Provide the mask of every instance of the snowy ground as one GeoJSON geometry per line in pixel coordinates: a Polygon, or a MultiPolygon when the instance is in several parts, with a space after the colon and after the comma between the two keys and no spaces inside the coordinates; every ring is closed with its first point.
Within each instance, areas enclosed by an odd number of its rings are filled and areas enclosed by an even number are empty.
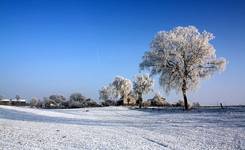
{"type": "Polygon", "coordinates": [[[13,150],[26,149],[104,149],[131,149],[135,150],[140,149],[191,149],[218,149],[222,150],[241,149],[245,149],[245,107],[227,108],[224,110],[212,108],[208,108],[187,112],[180,110],[140,110],[132,110],[125,107],[114,107],[96,108],[56,110],[34,109],[21,107],[5,106],[0,106],[0,150],[5,149],[13,150]]]}

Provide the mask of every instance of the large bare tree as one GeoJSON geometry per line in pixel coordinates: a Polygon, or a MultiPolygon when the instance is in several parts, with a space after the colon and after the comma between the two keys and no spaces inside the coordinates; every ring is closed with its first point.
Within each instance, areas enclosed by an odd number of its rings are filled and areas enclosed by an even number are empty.
{"type": "Polygon", "coordinates": [[[187,95],[187,91],[195,89],[199,83],[201,78],[202,79],[209,77],[216,71],[224,71],[226,64],[226,60],[223,58],[216,59],[215,49],[210,42],[214,38],[213,34],[205,31],[199,32],[197,28],[193,26],[186,27],[177,27],[169,31],[161,31],[157,33],[153,40],[151,44],[150,50],[145,53],[143,57],[143,60],[140,65],[141,69],[149,69],[152,75],[160,75],[159,84],[165,89],[166,93],[173,89],[177,91],[181,91],[183,95],[185,109],[188,109],[187,95]]]}

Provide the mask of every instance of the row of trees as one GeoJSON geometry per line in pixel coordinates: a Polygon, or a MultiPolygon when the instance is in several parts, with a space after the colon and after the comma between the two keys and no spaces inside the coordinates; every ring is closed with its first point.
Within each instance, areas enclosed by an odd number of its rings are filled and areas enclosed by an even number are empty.
{"type": "Polygon", "coordinates": [[[71,94],[68,100],[63,96],[61,95],[52,95],[48,97],[44,97],[43,100],[39,100],[36,98],[32,98],[30,102],[30,106],[32,107],[43,108],[74,108],[91,107],[96,107],[101,106],[95,102],[97,101],[95,101],[89,98],[87,98],[81,94],[79,93],[74,93],[72,94],[71,94]]]}
{"type": "MultiPolygon", "coordinates": [[[[153,91],[153,83],[154,85],[153,79],[148,75],[144,74],[142,75],[137,75],[133,81],[133,82],[128,79],[125,78],[120,76],[115,77],[113,81],[109,85],[102,87],[102,88],[99,92],[100,96],[100,100],[102,100],[102,106],[111,106],[128,105],[132,105],[130,106],[138,105],[140,109],[142,106],[146,107],[151,106],[164,107],[179,107],[184,106],[184,102],[181,100],[177,101],[177,102],[172,104],[166,101],[166,99],[159,94],[155,94],[153,98],[143,101],[143,96],[151,91],[153,91]]],[[[187,105],[189,106],[187,107],[198,107],[201,105],[198,103],[191,103],[187,105]]]]}
{"type": "MultiPolygon", "coordinates": [[[[185,27],[177,27],[169,31],[161,31],[156,34],[151,43],[150,50],[146,52],[143,57],[143,61],[139,65],[141,70],[146,70],[150,71],[150,76],[159,75],[159,83],[164,89],[167,94],[172,90],[182,93],[183,97],[184,105],[185,109],[188,109],[187,92],[193,90],[197,88],[200,82],[200,80],[208,78],[218,71],[223,71],[227,63],[226,59],[222,58],[216,58],[215,49],[210,42],[214,38],[213,34],[205,31],[199,32],[197,28],[193,26],[189,26],[185,27]]],[[[121,77],[116,77],[110,85],[105,87],[100,90],[100,95],[101,99],[111,99],[119,93],[119,94],[123,100],[129,93],[132,85],[129,80],[121,77]]],[[[147,93],[152,85],[152,82],[148,76],[138,76],[134,82],[133,87],[135,94],[137,95],[139,107],[141,107],[142,103],[142,94],[147,93]]]]}
{"type": "Polygon", "coordinates": [[[114,101],[119,105],[128,104],[128,105],[131,104],[132,106],[132,101],[136,100],[136,102],[140,107],[141,108],[143,100],[142,95],[145,94],[146,94],[153,89],[153,79],[148,75],[145,74],[141,75],[137,75],[132,83],[130,80],[120,76],[115,77],[113,81],[109,85],[102,87],[102,88],[99,92],[100,97],[99,98],[99,99],[104,101],[104,103],[110,103],[114,101]]]}

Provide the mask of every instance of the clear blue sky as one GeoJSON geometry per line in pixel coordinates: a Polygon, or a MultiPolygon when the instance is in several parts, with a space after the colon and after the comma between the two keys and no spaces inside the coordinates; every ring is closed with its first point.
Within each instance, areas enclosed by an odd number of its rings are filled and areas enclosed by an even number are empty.
{"type": "MultiPolygon", "coordinates": [[[[230,1],[198,1],[199,2],[179,0],[180,1],[151,0],[145,1],[141,0],[131,1],[122,0],[108,1],[100,0],[96,1],[70,0],[33,0],[29,1],[25,0],[0,0],[0,50],[1,54],[0,65],[1,70],[0,79],[0,95],[8,97],[13,97],[17,94],[29,98],[35,96],[40,98],[53,94],[62,94],[66,96],[73,92],[81,92],[83,95],[94,98],[98,98],[98,90],[104,85],[108,83],[117,75],[121,75],[131,79],[140,71],[138,66],[145,51],[149,49],[149,44],[155,33],[161,30],[168,30],[177,26],[195,25],[201,31],[206,30],[213,33],[217,37],[212,42],[217,50],[217,56],[222,56],[228,59],[230,62],[225,72],[221,74],[217,74],[209,80],[203,81],[199,89],[193,93],[189,93],[190,100],[214,105],[221,101],[227,104],[245,104],[245,66],[245,2],[232,0],[230,1]]],[[[167,98],[172,102],[179,98],[172,92],[167,98]]]]}

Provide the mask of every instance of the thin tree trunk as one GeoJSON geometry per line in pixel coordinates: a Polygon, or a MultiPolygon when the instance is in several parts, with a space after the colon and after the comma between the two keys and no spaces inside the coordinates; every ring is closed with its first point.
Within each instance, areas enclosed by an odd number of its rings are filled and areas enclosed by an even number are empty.
{"type": "Polygon", "coordinates": [[[125,98],[124,94],[123,97],[122,95],[119,101],[118,102],[119,107],[120,105],[124,105],[124,96],[125,98]]]}
{"type": "Polygon", "coordinates": [[[142,97],[142,93],[139,93],[138,101],[139,103],[139,108],[142,108],[142,100],[143,102],[142,97]]]}
{"type": "Polygon", "coordinates": [[[185,110],[189,109],[188,108],[188,102],[186,94],[186,82],[187,81],[183,80],[182,93],[183,93],[184,105],[185,110]]]}
{"type": "Polygon", "coordinates": [[[185,110],[189,109],[188,108],[188,103],[186,93],[186,91],[181,91],[183,92],[184,104],[185,110]]]}

